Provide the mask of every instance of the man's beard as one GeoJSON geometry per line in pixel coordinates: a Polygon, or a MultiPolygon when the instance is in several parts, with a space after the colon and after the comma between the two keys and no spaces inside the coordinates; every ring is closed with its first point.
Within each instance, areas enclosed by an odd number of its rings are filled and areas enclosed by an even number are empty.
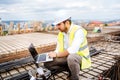
{"type": "Polygon", "coordinates": [[[64,30],[60,31],[63,32],[67,32],[67,28],[65,26],[64,30]]]}

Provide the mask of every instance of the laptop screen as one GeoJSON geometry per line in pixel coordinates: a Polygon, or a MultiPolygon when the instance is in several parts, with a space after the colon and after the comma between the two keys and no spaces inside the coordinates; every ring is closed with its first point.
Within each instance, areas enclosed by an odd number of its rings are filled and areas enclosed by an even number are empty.
{"type": "Polygon", "coordinates": [[[53,58],[49,57],[47,53],[38,54],[38,53],[35,48],[33,44],[31,43],[29,47],[29,51],[32,56],[35,62],[36,60],[36,63],[43,62],[53,61],[53,58]]]}
{"type": "Polygon", "coordinates": [[[33,44],[31,43],[29,47],[29,49],[30,53],[35,61],[36,61],[37,56],[38,54],[33,44]]]}

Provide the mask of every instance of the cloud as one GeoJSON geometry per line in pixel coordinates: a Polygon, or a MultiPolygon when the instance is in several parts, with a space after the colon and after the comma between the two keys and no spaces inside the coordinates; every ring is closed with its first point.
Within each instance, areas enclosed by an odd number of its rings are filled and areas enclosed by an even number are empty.
{"type": "Polygon", "coordinates": [[[3,5],[6,4],[4,5],[8,4],[6,5],[18,3],[18,0],[0,0],[0,5],[3,5]]]}
{"type": "Polygon", "coordinates": [[[2,19],[6,19],[7,20],[11,18],[12,19],[25,19],[27,20],[32,19],[36,19],[41,20],[39,19],[44,19],[49,20],[47,19],[52,19],[58,14],[65,14],[73,16],[73,18],[78,19],[89,19],[93,18],[94,19],[98,19],[102,17],[105,18],[111,17],[111,19],[114,18],[119,18],[118,16],[120,13],[120,1],[118,0],[86,0],[62,0],[64,1],[56,0],[24,0],[0,0],[0,17],[2,17],[2,19]],[[114,16],[116,15],[117,17],[114,16]]]}

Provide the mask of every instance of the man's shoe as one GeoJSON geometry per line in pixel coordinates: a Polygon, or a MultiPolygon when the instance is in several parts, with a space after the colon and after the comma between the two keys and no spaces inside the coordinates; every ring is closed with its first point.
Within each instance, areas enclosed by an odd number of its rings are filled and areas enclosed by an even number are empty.
{"type": "Polygon", "coordinates": [[[40,68],[37,68],[37,73],[40,75],[44,75],[44,71],[42,67],[38,67],[40,68]]]}

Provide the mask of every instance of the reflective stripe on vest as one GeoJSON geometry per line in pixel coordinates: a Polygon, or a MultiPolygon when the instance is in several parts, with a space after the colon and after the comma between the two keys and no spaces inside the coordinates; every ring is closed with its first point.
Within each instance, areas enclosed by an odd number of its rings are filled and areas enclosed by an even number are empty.
{"type": "Polygon", "coordinates": [[[79,51],[81,51],[87,48],[89,46],[86,45],[84,46],[80,48],[79,47],[79,51]]]}
{"type": "Polygon", "coordinates": [[[87,59],[90,58],[90,55],[86,56],[82,56],[87,59]]]}

